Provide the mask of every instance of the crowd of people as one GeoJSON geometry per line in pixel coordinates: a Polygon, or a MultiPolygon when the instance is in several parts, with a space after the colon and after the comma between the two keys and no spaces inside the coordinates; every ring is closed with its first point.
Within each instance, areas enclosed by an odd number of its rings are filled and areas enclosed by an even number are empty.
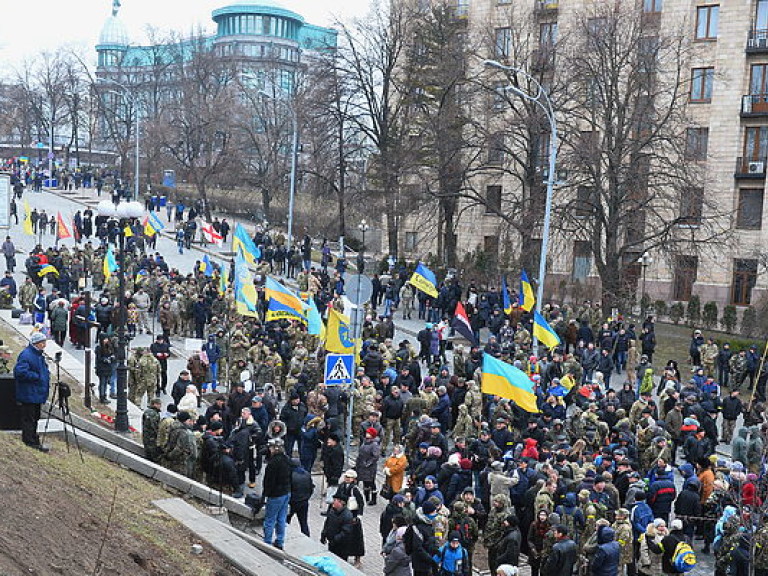
{"type": "MultiPolygon", "coordinates": [[[[129,360],[129,399],[143,409],[142,432],[147,458],[242,498],[254,491],[263,497],[265,542],[283,548],[286,524],[295,516],[302,532],[310,536],[309,502],[317,490],[327,503],[320,538],[334,554],[359,566],[365,554],[382,553],[387,575],[469,575],[474,566],[487,564],[493,575],[511,576],[526,562],[534,576],[568,576],[576,571],[597,576],[674,574],[690,570],[698,555],[714,553],[717,573],[746,576],[751,562],[757,574],[768,569],[768,531],[762,519],[766,422],[763,398],[765,380],[755,349],[732,351],[694,331],[689,358],[658,363],[655,320],[648,316],[639,327],[623,317],[608,318],[598,303],[545,307],[545,315],[561,339],[561,347],[540,353],[532,349],[530,315],[517,306],[505,315],[500,293],[446,279],[434,299],[410,287],[406,270],[394,267],[374,277],[374,296],[368,307],[355,383],[347,389],[323,384],[324,344],[299,321],[264,321],[267,305],[261,286],[268,273],[289,274],[288,262],[273,255],[286,249],[284,235],[259,230],[253,238],[264,254],[255,272],[260,298],[256,316],[239,316],[232,290],[221,278],[223,270],[198,264],[184,274],[151,249],[140,222],[134,225],[125,260],[126,293],[119,294],[117,273],[104,277],[103,253],[122,231],[84,211],[82,237],[74,247],[36,247],[23,263],[28,276],[17,290],[12,274],[17,250],[3,246],[8,271],[0,286],[33,320],[36,333],[50,332],[58,343],[82,349],[94,338],[99,400],[116,395],[116,328],[122,303],[126,305],[128,334],[152,333],[152,346],[132,348],[129,360]],[[482,360],[487,353],[528,373],[537,399],[538,413],[528,413],[509,399],[482,393],[482,360]],[[453,335],[450,321],[457,302],[463,302],[478,337],[487,328],[484,345],[464,344],[453,335]],[[178,374],[167,374],[176,336],[197,337],[205,342],[178,374]],[[409,320],[414,306],[425,325],[414,338],[395,338],[395,315],[409,320]],[[377,547],[363,528],[362,515],[379,515],[377,547]],[[345,453],[346,426],[352,424],[352,453],[345,453]],[[720,444],[732,445],[730,462],[716,451],[720,444]],[[174,401],[163,408],[159,395],[168,393],[174,401]],[[93,302],[81,292],[87,285],[94,295],[93,302]],[[318,491],[312,472],[323,477],[318,491]]],[[[314,298],[319,310],[343,309],[344,269],[322,250],[323,262],[312,266],[312,241],[306,237],[291,260],[298,289],[314,298]]]]}

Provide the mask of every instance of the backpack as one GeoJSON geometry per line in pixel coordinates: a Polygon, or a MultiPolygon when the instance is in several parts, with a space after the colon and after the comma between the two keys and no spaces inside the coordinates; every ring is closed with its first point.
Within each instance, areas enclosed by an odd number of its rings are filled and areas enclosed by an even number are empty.
{"type": "Polygon", "coordinates": [[[694,552],[691,547],[687,542],[681,541],[676,545],[675,550],[672,556],[671,563],[677,573],[685,573],[690,571],[696,567],[697,561],[694,552]]]}

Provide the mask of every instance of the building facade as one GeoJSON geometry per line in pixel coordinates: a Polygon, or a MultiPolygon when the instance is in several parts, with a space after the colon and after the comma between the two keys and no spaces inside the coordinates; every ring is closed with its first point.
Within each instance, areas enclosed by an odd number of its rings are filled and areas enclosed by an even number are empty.
{"type": "MultiPolygon", "coordinates": [[[[687,199],[686,217],[679,220],[680,231],[695,230],[710,209],[718,213],[721,227],[729,231],[710,245],[671,254],[660,247],[645,253],[641,246],[627,258],[628,275],[639,300],[643,287],[652,300],[687,301],[696,293],[702,302],[715,301],[721,307],[731,304],[741,307],[757,303],[768,291],[765,266],[766,242],[764,195],[768,155],[768,0],[747,0],[740,2],[719,2],[711,0],[638,0],[635,7],[641,14],[644,33],[651,39],[666,30],[682,30],[687,100],[685,138],[685,158],[701,175],[701,182],[687,199]]],[[[574,17],[594,4],[594,0],[454,0],[457,15],[467,20],[467,38],[491,37],[484,47],[486,58],[497,59],[508,44],[519,40],[509,22],[528,17],[539,47],[530,53],[541,56],[558,35],[571,34],[574,17]]],[[[515,251],[517,239],[488,206],[503,195],[503,188],[518,186],[516,178],[489,172],[476,175],[473,187],[487,193],[487,203],[465,202],[455,229],[460,254],[482,251],[504,271],[505,251],[515,251]]],[[[571,292],[568,288],[581,287],[577,297],[596,297],[600,282],[588,241],[555,225],[551,237],[546,293],[555,296],[571,292]]],[[[406,215],[398,233],[401,253],[411,259],[437,252],[438,242],[434,225],[430,225],[423,212],[406,215]]],[[[558,166],[566,165],[573,152],[560,148],[558,166]]],[[[537,62],[507,62],[531,70],[537,62]]],[[[475,62],[473,75],[480,74],[482,65],[475,62]]],[[[553,74],[559,74],[556,57],[553,74]]]]}

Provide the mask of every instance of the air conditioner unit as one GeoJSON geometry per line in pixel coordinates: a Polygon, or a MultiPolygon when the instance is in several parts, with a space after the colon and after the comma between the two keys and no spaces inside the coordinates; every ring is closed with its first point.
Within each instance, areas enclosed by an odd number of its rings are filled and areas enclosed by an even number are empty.
{"type": "Polygon", "coordinates": [[[748,163],[748,174],[761,174],[765,172],[765,163],[761,161],[752,161],[748,163]]]}

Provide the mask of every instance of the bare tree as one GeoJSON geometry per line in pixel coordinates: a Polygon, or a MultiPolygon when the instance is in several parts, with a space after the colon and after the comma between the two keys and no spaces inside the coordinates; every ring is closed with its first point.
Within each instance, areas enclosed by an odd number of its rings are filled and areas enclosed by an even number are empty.
{"type": "Polygon", "coordinates": [[[207,198],[208,187],[230,164],[237,115],[239,88],[236,78],[235,69],[230,60],[221,58],[201,34],[185,43],[178,43],[168,48],[177,51],[174,55],[174,95],[160,115],[157,122],[158,133],[162,139],[163,146],[196,189],[204,205],[206,216],[210,220],[210,205],[207,198]]]}
{"type": "Polygon", "coordinates": [[[387,243],[390,254],[398,255],[398,230],[400,215],[398,203],[402,175],[412,159],[409,154],[411,142],[408,137],[411,108],[404,96],[405,87],[401,82],[400,74],[407,45],[410,12],[403,2],[384,0],[383,4],[374,3],[368,16],[350,26],[340,24],[339,69],[356,97],[349,109],[348,119],[365,135],[373,150],[369,167],[369,182],[379,190],[387,223],[387,243]]]}
{"type": "Polygon", "coordinates": [[[633,0],[596,4],[577,15],[562,68],[571,98],[564,137],[569,151],[564,159],[569,166],[568,183],[571,190],[570,200],[559,212],[563,231],[589,243],[602,284],[603,304],[608,306],[635,293],[638,267],[636,261],[643,252],[663,246],[665,252],[689,254],[726,238],[728,220],[704,195],[699,170],[686,148],[686,128],[691,125],[685,111],[689,85],[684,30],[656,29],[649,25],[633,0]]]}

